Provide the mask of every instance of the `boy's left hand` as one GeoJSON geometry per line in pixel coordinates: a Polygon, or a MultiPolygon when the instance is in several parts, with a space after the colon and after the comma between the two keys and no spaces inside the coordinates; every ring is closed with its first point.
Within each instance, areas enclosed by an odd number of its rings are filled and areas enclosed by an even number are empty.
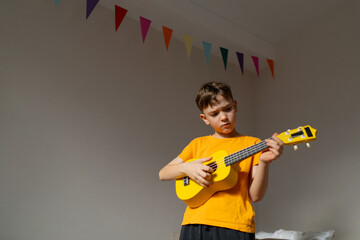
{"type": "Polygon", "coordinates": [[[260,162],[261,161],[265,163],[268,164],[280,157],[283,151],[283,148],[284,144],[280,139],[276,137],[279,134],[275,133],[272,135],[273,140],[267,139],[265,141],[270,148],[269,148],[261,154],[260,158],[260,162]]]}

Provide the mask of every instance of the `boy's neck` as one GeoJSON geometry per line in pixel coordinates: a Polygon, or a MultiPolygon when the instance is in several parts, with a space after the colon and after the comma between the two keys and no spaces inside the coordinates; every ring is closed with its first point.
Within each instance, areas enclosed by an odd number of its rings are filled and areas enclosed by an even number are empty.
{"type": "Polygon", "coordinates": [[[234,129],[233,131],[229,133],[225,133],[215,132],[212,136],[215,138],[223,139],[228,138],[232,138],[242,135],[239,133],[234,129]]]}

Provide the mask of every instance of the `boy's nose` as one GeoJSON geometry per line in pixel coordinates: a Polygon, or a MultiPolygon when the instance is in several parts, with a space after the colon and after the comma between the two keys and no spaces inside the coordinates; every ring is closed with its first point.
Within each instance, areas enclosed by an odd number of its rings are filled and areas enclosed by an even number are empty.
{"type": "Polygon", "coordinates": [[[227,120],[227,116],[226,113],[221,113],[220,118],[222,120],[227,120]]]}

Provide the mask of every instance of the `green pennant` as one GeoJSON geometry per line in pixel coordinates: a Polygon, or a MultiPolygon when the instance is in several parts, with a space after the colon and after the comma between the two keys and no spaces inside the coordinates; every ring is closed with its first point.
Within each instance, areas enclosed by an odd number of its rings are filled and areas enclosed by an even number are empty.
{"type": "Polygon", "coordinates": [[[220,49],[224,65],[226,71],[227,63],[228,53],[228,49],[220,47],[220,49]]]}

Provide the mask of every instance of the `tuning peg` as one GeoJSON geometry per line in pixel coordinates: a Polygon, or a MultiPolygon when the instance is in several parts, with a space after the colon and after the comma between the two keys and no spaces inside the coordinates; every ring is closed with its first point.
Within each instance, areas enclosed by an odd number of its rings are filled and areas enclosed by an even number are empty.
{"type": "Polygon", "coordinates": [[[294,145],[294,151],[297,151],[298,150],[298,146],[296,145],[294,145]]]}
{"type": "Polygon", "coordinates": [[[307,142],[306,145],[308,149],[312,146],[309,145],[311,144],[307,142]]]}

